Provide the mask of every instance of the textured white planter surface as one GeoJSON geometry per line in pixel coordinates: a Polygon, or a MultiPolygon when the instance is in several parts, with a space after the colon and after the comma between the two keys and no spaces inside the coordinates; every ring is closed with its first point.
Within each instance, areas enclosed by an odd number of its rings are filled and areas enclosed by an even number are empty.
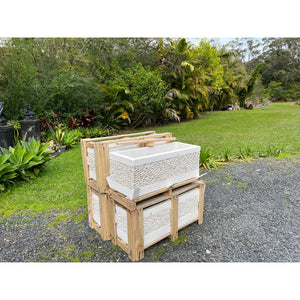
{"type": "MultiPolygon", "coordinates": [[[[143,225],[144,233],[143,231],[144,241],[144,247],[146,247],[153,242],[163,237],[171,232],[171,203],[170,199],[158,204],[148,208],[144,209],[143,214],[143,225]]],[[[128,244],[128,232],[127,215],[127,211],[123,208],[117,205],[116,206],[116,216],[115,214],[117,236],[127,244],[128,244]]]]}
{"type": "Polygon", "coordinates": [[[199,217],[199,208],[198,210],[199,203],[199,199],[200,193],[199,188],[195,188],[178,196],[178,227],[182,227],[187,224],[188,224],[193,221],[199,217]]]}
{"type": "Polygon", "coordinates": [[[95,222],[99,225],[101,225],[100,210],[100,201],[99,196],[92,192],[92,204],[93,218],[95,222]]]}
{"type": "MultiPolygon", "coordinates": [[[[92,148],[87,147],[87,161],[89,173],[89,178],[90,178],[96,181],[96,176],[95,157],[95,150],[92,148]]],[[[134,149],[138,147],[138,145],[136,144],[123,145],[109,144],[109,151],[112,152],[116,151],[125,150],[134,149]]]]}
{"type": "Polygon", "coordinates": [[[125,195],[128,199],[132,200],[143,195],[160,189],[172,186],[174,184],[199,176],[199,166],[200,146],[177,142],[158,145],[151,147],[144,147],[127,150],[110,152],[110,175],[107,179],[109,186],[115,190],[125,195]]]}
{"type": "Polygon", "coordinates": [[[172,201],[168,200],[153,206],[145,209],[143,213],[143,217],[144,239],[144,247],[147,247],[151,243],[163,237],[171,232],[171,202],[172,201]]]}

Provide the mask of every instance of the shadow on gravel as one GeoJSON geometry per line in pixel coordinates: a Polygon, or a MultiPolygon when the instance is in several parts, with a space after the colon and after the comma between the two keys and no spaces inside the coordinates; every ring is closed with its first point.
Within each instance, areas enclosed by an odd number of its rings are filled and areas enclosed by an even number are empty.
{"type": "MultiPolygon", "coordinates": [[[[278,160],[270,158],[248,162],[235,162],[227,165],[221,169],[212,171],[204,177],[206,182],[204,222],[200,226],[195,223],[180,231],[178,240],[173,244],[168,238],[145,250],[145,258],[140,262],[300,262],[300,191],[299,187],[300,173],[300,162],[299,157],[294,161],[287,159],[278,160]]],[[[125,252],[108,241],[102,241],[101,237],[93,230],[88,227],[87,217],[80,218],[87,215],[86,208],[82,208],[76,212],[63,213],[55,211],[37,216],[23,215],[12,216],[8,219],[0,219],[0,262],[131,262],[125,252]],[[71,218],[76,214],[79,218],[71,218]]]]}

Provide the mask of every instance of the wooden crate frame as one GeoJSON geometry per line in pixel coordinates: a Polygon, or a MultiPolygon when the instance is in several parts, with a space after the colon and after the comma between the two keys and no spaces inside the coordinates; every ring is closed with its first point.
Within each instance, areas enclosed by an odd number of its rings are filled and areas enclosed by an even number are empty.
{"type": "Polygon", "coordinates": [[[164,133],[158,134],[154,131],[149,131],[145,132],[136,133],[98,138],[86,139],[81,139],[81,148],[84,172],[85,180],[87,187],[88,210],[89,226],[101,234],[102,240],[109,240],[113,238],[113,227],[110,216],[113,216],[113,208],[112,203],[108,199],[108,195],[109,187],[106,178],[110,174],[109,161],[109,144],[136,144],[140,147],[148,146],[152,146],[157,142],[171,142],[177,138],[172,138],[172,133],[164,133]],[[102,216],[101,226],[98,226],[96,222],[93,219],[93,211],[91,194],[93,192],[98,194],[100,199],[99,204],[102,216]],[[87,158],[87,148],[94,148],[95,158],[95,162],[96,180],[89,178],[89,172],[87,158]]]}
{"type": "Polygon", "coordinates": [[[113,219],[113,233],[114,231],[112,242],[122,248],[128,255],[132,261],[140,261],[144,256],[144,250],[165,238],[170,236],[172,241],[175,241],[178,237],[178,230],[179,230],[197,221],[199,225],[203,223],[203,213],[204,203],[205,183],[202,179],[178,188],[172,188],[156,197],[145,199],[137,203],[129,200],[123,195],[110,189],[109,200],[113,208],[112,221],[113,219]],[[167,200],[171,200],[171,229],[170,233],[164,235],[153,241],[145,246],[144,241],[143,214],[144,209],[155,205],[167,200]],[[199,187],[198,217],[188,222],[182,226],[178,227],[178,197],[184,193],[192,190],[199,187]],[[117,236],[117,232],[115,216],[116,212],[116,206],[120,206],[127,211],[127,225],[128,243],[125,242],[117,236]]]}
{"type": "Polygon", "coordinates": [[[157,134],[154,130],[145,132],[129,134],[105,137],[88,139],[81,139],[81,149],[84,173],[86,185],[88,185],[92,187],[96,190],[102,193],[108,189],[108,185],[106,179],[110,172],[109,167],[109,144],[125,145],[126,144],[137,144],[138,147],[151,146],[158,142],[165,142],[167,143],[176,140],[176,138],[172,137],[172,133],[169,132],[157,134]],[[87,148],[91,148],[94,149],[95,157],[95,162],[96,180],[90,178],[87,158],[88,154],[87,148]]]}
{"type": "Polygon", "coordinates": [[[100,193],[96,190],[89,186],[87,186],[87,193],[88,215],[88,220],[90,228],[95,229],[101,236],[103,240],[111,240],[113,237],[112,232],[113,234],[114,228],[113,220],[111,217],[114,211],[114,207],[112,205],[111,201],[108,200],[108,194],[104,193],[100,193]],[[99,198],[99,211],[100,225],[94,219],[93,197],[91,196],[94,194],[99,198]]]}

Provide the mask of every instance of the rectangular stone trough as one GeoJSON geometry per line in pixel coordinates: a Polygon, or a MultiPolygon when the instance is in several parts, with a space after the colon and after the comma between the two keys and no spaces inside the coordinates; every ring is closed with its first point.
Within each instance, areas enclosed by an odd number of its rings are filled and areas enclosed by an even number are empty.
{"type": "Polygon", "coordinates": [[[110,175],[107,179],[109,186],[113,189],[125,195],[128,199],[132,200],[146,194],[171,186],[175,184],[192,178],[199,177],[199,159],[201,147],[194,145],[178,142],[163,144],[152,147],[144,147],[127,150],[110,152],[110,175]]]}

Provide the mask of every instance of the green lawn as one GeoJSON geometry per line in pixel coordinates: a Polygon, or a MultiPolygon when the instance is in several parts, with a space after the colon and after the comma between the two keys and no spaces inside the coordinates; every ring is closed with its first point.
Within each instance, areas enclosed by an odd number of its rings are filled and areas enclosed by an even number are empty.
{"type": "MultiPolygon", "coordinates": [[[[146,128],[160,132],[172,132],[178,141],[210,147],[213,154],[220,155],[227,147],[232,147],[232,153],[238,153],[241,146],[248,146],[261,149],[266,149],[270,146],[281,149],[285,148],[285,151],[293,154],[300,153],[300,107],[289,103],[277,103],[266,107],[252,110],[229,111],[205,113],[202,118],[188,122],[153,128],[146,128]]],[[[48,211],[55,209],[62,211],[66,209],[72,210],[77,208],[86,206],[86,190],[83,171],[80,147],[79,145],[47,163],[39,178],[26,182],[18,182],[0,195],[0,216],[3,212],[8,215],[18,210],[35,212],[48,211]]]]}
{"type": "Polygon", "coordinates": [[[0,195],[0,215],[2,213],[11,214],[18,210],[27,210],[39,212],[46,210],[49,211],[53,209],[62,210],[68,209],[72,210],[82,206],[86,206],[86,188],[83,171],[80,144],[76,146],[76,147],[67,152],[61,154],[61,155],[46,163],[45,167],[38,178],[25,182],[18,182],[12,186],[0,195]]]}
{"type": "Polygon", "coordinates": [[[246,146],[250,146],[254,148],[268,148],[270,145],[280,149],[289,147],[285,150],[291,153],[300,152],[300,106],[289,103],[275,103],[265,108],[257,108],[253,110],[228,111],[210,112],[204,114],[202,118],[184,123],[179,123],[172,125],[157,127],[148,129],[155,130],[159,133],[170,131],[176,137],[178,141],[210,147],[215,155],[220,155],[226,148],[232,147],[232,153],[238,153],[240,147],[246,146]]]}

